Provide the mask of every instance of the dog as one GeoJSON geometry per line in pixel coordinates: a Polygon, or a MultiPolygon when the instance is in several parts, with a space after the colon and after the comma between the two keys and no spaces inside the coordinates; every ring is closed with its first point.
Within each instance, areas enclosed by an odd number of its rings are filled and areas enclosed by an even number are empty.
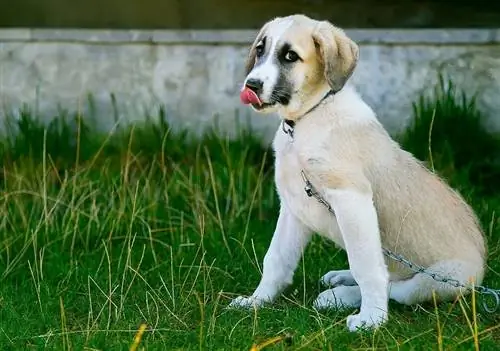
{"type": "Polygon", "coordinates": [[[262,114],[277,113],[282,121],[273,140],[275,163],[275,182],[280,201],[280,210],[272,240],[263,261],[263,273],[259,284],[250,297],[239,296],[230,302],[229,307],[255,308],[272,301],[290,284],[302,253],[315,232],[347,251],[349,269],[329,271],[320,280],[331,287],[320,293],[312,306],[317,309],[338,308],[360,309],[358,313],[347,317],[347,327],[350,331],[378,328],[388,320],[388,299],[410,306],[432,300],[434,295],[439,301],[448,301],[468,293],[468,289],[437,281],[425,273],[416,273],[400,262],[384,256],[383,247],[431,271],[458,281],[468,288],[471,277],[477,286],[483,281],[487,251],[482,228],[475,213],[459,194],[392,139],[378,120],[376,114],[363,100],[349,81],[358,63],[359,47],[343,30],[326,21],[320,21],[298,14],[272,19],[262,27],[251,47],[246,65],[246,77],[240,92],[241,101],[262,114]],[[304,175],[332,208],[333,215],[326,206],[304,192],[304,175]]]}

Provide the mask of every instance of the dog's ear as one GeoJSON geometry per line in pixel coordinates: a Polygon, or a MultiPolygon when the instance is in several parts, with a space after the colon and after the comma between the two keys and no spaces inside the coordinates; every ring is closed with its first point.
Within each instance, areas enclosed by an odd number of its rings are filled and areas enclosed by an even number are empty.
{"type": "Polygon", "coordinates": [[[359,56],[359,50],[358,45],[347,36],[343,30],[334,26],[327,21],[320,21],[313,34],[313,39],[316,46],[319,51],[320,59],[324,67],[324,75],[331,88],[336,92],[340,90],[345,84],[352,74],[357,64],[359,56]]]}
{"type": "Polygon", "coordinates": [[[269,24],[271,21],[263,25],[256,37],[250,49],[245,65],[245,75],[248,75],[253,68],[255,64],[256,56],[256,48],[257,44],[261,41],[269,24]]]}

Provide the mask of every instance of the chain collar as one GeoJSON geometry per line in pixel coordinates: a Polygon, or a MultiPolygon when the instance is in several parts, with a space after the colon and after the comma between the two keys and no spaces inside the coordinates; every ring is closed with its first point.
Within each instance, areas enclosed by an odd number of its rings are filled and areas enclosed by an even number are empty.
{"type": "MultiPolygon", "coordinates": [[[[293,140],[294,132],[294,128],[296,123],[294,120],[284,119],[282,122],[282,129],[285,134],[288,134],[293,140]]],[[[314,110],[325,100],[330,96],[334,95],[336,92],[333,90],[329,90],[321,99],[319,102],[312,107],[300,117],[298,118],[301,118],[314,110]]]]}

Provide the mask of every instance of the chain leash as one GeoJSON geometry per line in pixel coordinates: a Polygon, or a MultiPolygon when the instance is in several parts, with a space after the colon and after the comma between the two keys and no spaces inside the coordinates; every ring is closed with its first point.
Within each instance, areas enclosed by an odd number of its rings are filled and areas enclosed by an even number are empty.
{"type": "MultiPolygon", "coordinates": [[[[429,276],[435,281],[449,284],[455,287],[470,290],[471,287],[463,284],[459,281],[455,279],[443,276],[435,272],[429,271],[421,265],[415,264],[402,256],[382,247],[384,255],[402,264],[416,273],[421,273],[429,276]]],[[[500,290],[490,288],[483,286],[474,286],[471,288],[481,295],[481,305],[486,312],[491,314],[496,313],[500,306],[500,290]],[[487,300],[488,296],[492,300],[489,304],[487,300]]],[[[326,207],[331,214],[335,217],[335,212],[331,206],[316,190],[308,179],[303,171],[301,171],[302,177],[305,183],[305,191],[308,196],[316,198],[317,201],[326,207]]]]}

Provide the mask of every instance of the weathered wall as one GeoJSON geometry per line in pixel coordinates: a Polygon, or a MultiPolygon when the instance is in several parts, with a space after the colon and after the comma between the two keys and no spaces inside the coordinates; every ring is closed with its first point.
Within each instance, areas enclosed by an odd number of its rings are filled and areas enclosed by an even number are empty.
{"type": "MultiPolygon", "coordinates": [[[[226,130],[234,130],[236,113],[243,117],[248,116],[252,126],[267,138],[273,134],[276,118],[254,114],[240,104],[238,94],[243,77],[243,61],[256,31],[158,31],[0,30],[0,94],[1,114],[16,110],[24,103],[37,107],[41,114],[49,117],[60,106],[70,110],[87,109],[87,93],[92,93],[96,103],[98,120],[105,129],[114,124],[110,94],[114,93],[117,98],[119,117],[127,121],[145,118],[145,111],[155,112],[161,104],[165,105],[170,120],[177,126],[188,126],[195,129],[212,124],[217,114],[221,126],[226,130]]],[[[472,93],[477,92],[479,106],[487,114],[489,127],[500,130],[500,44],[500,30],[390,30],[351,30],[347,33],[360,44],[360,64],[351,80],[391,132],[399,130],[406,124],[412,112],[412,103],[420,92],[436,84],[439,70],[453,78],[455,82],[472,93]]]]}

